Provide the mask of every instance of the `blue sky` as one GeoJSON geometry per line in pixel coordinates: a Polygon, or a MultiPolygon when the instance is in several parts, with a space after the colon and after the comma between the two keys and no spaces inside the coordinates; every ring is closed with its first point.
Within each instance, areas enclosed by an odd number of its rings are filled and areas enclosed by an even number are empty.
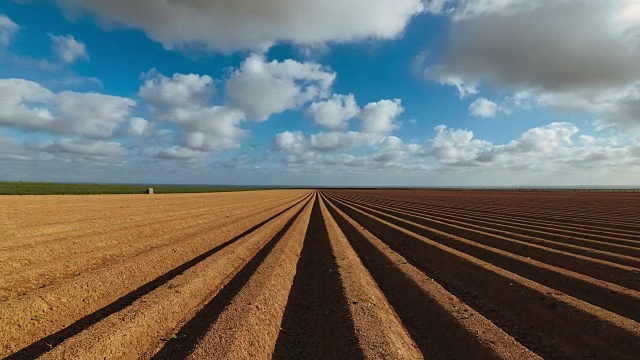
{"type": "Polygon", "coordinates": [[[634,1],[414,0],[360,0],[323,2],[280,0],[267,3],[243,0],[237,2],[190,0],[174,4],[147,0],[63,0],[24,2],[3,1],[0,5],[0,180],[73,181],[283,185],[468,186],[575,185],[632,185],[640,183],[640,7],[634,1]]]}

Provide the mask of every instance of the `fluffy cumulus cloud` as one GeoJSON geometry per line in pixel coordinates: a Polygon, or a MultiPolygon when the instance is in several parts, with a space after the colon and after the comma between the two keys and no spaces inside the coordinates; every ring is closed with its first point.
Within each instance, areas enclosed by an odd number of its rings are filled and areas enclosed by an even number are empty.
{"type": "Polygon", "coordinates": [[[484,0],[460,0],[451,14],[452,29],[442,64],[429,68],[427,73],[441,82],[456,86],[461,95],[480,84],[509,89],[515,94],[527,94],[529,105],[554,107],[565,110],[589,112],[597,118],[601,126],[613,126],[640,129],[640,119],[636,116],[640,105],[640,13],[637,2],[628,0],[563,0],[559,1],[525,0],[488,1],[484,0]]]}
{"type": "Polygon", "coordinates": [[[349,131],[320,132],[307,136],[300,131],[287,131],[274,136],[274,150],[286,155],[284,160],[288,163],[298,166],[320,166],[333,168],[338,167],[378,169],[391,167],[402,168],[409,168],[413,163],[410,158],[410,154],[415,153],[420,149],[414,144],[406,144],[398,137],[380,134],[349,131]]]}
{"type": "Polygon", "coordinates": [[[83,42],[77,40],[71,35],[50,35],[52,50],[61,61],[68,64],[74,63],[78,60],[89,60],[89,55],[87,51],[86,46],[83,42]]]}
{"type": "Polygon", "coordinates": [[[21,79],[0,79],[0,124],[7,126],[13,126],[25,129],[45,129],[51,125],[54,120],[54,116],[46,106],[50,104],[55,97],[54,93],[37,83],[21,79]]]}
{"type": "MultiPolygon", "coordinates": [[[[264,122],[273,115],[289,110],[299,109],[307,103],[324,99],[329,96],[336,74],[318,64],[311,62],[301,62],[289,59],[282,61],[268,61],[263,54],[251,54],[235,69],[231,69],[224,85],[226,103],[215,102],[216,80],[207,75],[176,73],[170,77],[153,70],[144,75],[138,94],[149,110],[151,123],[145,119],[131,119],[127,133],[139,136],[150,134],[154,123],[176,125],[178,130],[175,136],[177,143],[163,147],[153,146],[143,153],[155,157],[169,159],[192,159],[198,157],[197,152],[213,152],[239,148],[244,140],[250,136],[249,131],[243,128],[243,122],[264,122]]],[[[348,98],[343,102],[347,106],[351,105],[348,98]]],[[[326,109],[317,109],[320,113],[326,109]]],[[[351,102],[356,102],[351,95],[351,102]]]]}
{"type": "Polygon", "coordinates": [[[445,125],[440,125],[435,128],[436,136],[428,141],[428,154],[440,162],[446,164],[474,164],[481,155],[491,150],[492,144],[484,140],[474,139],[473,132],[467,130],[447,128],[445,125]]]}
{"type": "Polygon", "coordinates": [[[231,105],[240,109],[244,110],[250,120],[265,121],[272,115],[291,109],[296,109],[310,101],[328,96],[336,74],[315,63],[309,62],[300,62],[290,59],[282,61],[267,61],[262,54],[252,54],[235,70],[226,84],[226,89],[231,105]]]}
{"type": "Polygon", "coordinates": [[[81,93],[69,91],[65,91],[56,95],[55,102],[56,108],[61,114],[59,119],[53,127],[53,129],[62,132],[69,132],[83,134],[91,137],[102,138],[112,137],[117,127],[125,121],[130,116],[135,103],[133,99],[95,93],[81,93]]]}
{"type": "Polygon", "coordinates": [[[591,170],[636,168],[640,166],[640,146],[636,143],[615,138],[597,137],[580,135],[580,131],[573,123],[557,122],[527,130],[515,139],[503,144],[495,144],[489,141],[476,138],[471,130],[450,128],[444,125],[436,126],[434,137],[416,142],[406,142],[396,136],[350,131],[321,132],[307,135],[300,131],[288,131],[275,135],[274,148],[278,154],[283,154],[282,161],[296,169],[305,169],[311,172],[321,172],[327,169],[334,171],[339,168],[378,171],[393,168],[409,171],[435,171],[440,174],[455,173],[493,174],[506,171],[526,173],[542,172],[551,173],[591,170]]]}
{"type": "Polygon", "coordinates": [[[193,152],[185,151],[181,147],[195,151],[218,151],[240,147],[242,140],[248,136],[248,132],[240,127],[241,123],[245,120],[245,114],[242,110],[222,105],[212,105],[213,80],[209,75],[187,74],[175,74],[171,77],[165,76],[156,71],[152,71],[146,74],[144,83],[140,86],[139,95],[150,106],[154,120],[158,122],[178,125],[180,129],[180,148],[174,147],[168,148],[163,151],[151,151],[156,157],[167,158],[190,158],[195,157],[193,152]]]}
{"type": "Polygon", "coordinates": [[[546,126],[539,127],[528,130],[521,135],[519,139],[514,141],[508,145],[519,152],[531,153],[529,152],[547,153],[552,152],[563,146],[572,146],[573,142],[572,137],[580,131],[575,125],[568,123],[552,123],[546,126]]]}
{"type": "Polygon", "coordinates": [[[353,95],[343,95],[335,94],[332,98],[314,103],[307,109],[307,113],[314,118],[314,122],[331,130],[307,135],[300,131],[287,131],[277,134],[274,139],[274,149],[284,155],[287,163],[301,166],[316,165],[331,167],[370,168],[368,169],[409,166],[410,155],[422,151],[419,145],[407,144],[401,139],[390,134],[400,126],[396,118],[404,111],[400,99],[384,100],[369,103],[360,110],[353,95]],[[349,126],[348,121],[356,116],[361,122],[361,131],[347,130],[349,126]]]}
{"type": "Polygon", "coordinates": [[[313,119],[316,124],[335,130],[343,130],[347,128],[349,120],[357,116],[360,111],[353,94],[346,95],[334,94],[333,97],[324,101],[313,102],[309,107],[307,112],[313,119]]]}
{"type": "Polygon", "coordinates": [[[96,93],[83,93],[68,91],[55,93],[37,83],[21,79],[0,79],[0,124],[25,130],[69,134],[78,134],[96,138],[108,138],[113,136],[118,126],[128,120],[136,103],[133,99],[96,93]]]}
{"type": "Polygon", "coordinates": [[[443,125],[436,127],[436,136],[428,142],[424,154],[432,157],[440,163],[449,167],[470,167],[483,168],[487,171],[505,170],[570,171],[581,169],[597,169],[640,165],[640,149],[637,144],[622,142],[615,138],[596,138],[589,136],[577,136],[579,130],[573,123],[557,122],[527,130],[520,137],[502,145],[497,145],[490,142],[475,138],[472,131],[448,128],[443,125]]]}
{"type": "Polygon", "coordinates": [[[373,133],[389,133],[398,128],[397,117],[404,112],[400,99],[394,99],[392,100],[381,100],[377,102],[373,102],[368,104],[362,109],[362,113],[360,114],[362,122],[362,128],[364,132],[373,133]]]}
{"type": "Polygon", "coordinates": [[[469,112],[472,116],[486,118],[492,118],[496,117],[499,113],[504,112],[508,112],[508,110],[502,106],[492,101],[485,98],[478,98],[469,105],[469,112]]]}
{"type": "Polygon", "coordinates": [[[160,108],[173,107],[196,107],[205,106],[210,102],[214,87],[214,79],[207,75],[189,74],[182,74],[176,73],[171,78],[164,76],[154,69],[146,74],[144,82],[139,91],[139,95],[153,106],[160,108]]]}
{"type": "Polygon", "coordinates": [[[0,47],[6,46],[12,41],[15,34],[19,29],[18,23],[17,24],[4,14],[0,14],[0,47]]]}
{"type": "Polygon", "coordinates": [[[352,94],[346,95],[334,94],[331,98],[321,101],[313,102],[307,110],[307,114],[311,116],[316,124],[320,125],[335,131],[334,134],[338,133],[345,130],[349,127],[349,120],[358,117],[361,122],[362,134],[388,134],[399,128],[400,125],[396,118],[404,112],[401,99],[385,99],[368,103],[361,110],[352,94]]]}
{"type": "Polygon", "coordinates": [[[286,131],[276,135],[274,141],[274,145],[276,149],[287,152],[293,154],[302,154],[306,152],[308,147],[307,142],[304,135],[302,131],[286,131]]]}
{"type": "Polygon", "coordinates": [[[137,117],[130,119],[128,127],[128,132],[133,135],[138,136],[142,136],[150,133],[153,127],[153,126],[150,122],[143,118],[137,117]]]}
{"type": "Polygon", "coordinates": [[[173,122],[180,124],[183,128],[184,132],[181,138],[183,145],[191,149],[207,151],[217,151],[236,148],[240,147],[241,143],[248,135],[247,131],[239,127],[244,118],[243,112],[236,109],[229,108],[222,106],[214,106],[193,110],[188,110],[180,109],[173,112],[171,118],[173,122]]]}
{"type": "Polygon", "coordinates": [[[173,1],[139,0],[56,0],[60,5],[71,11],[83,10],[96,15],[105,24],[114,23],[123,26],[141,29],[151,38],[169,48],[195,45],[223,51],[264,48],[276,42],[284,41],[302,45],[330,42],[345,42],[368,39],[391,39],[400,35],[412,17],[425,11],[438,12],[442,10],[443,1],[437,0],[425,2],[420,0],[329,0],[322,1],[304,0],[283,0],[265,1],[243,0],[230,1],[222,0],[195,0],[173,1]]]}

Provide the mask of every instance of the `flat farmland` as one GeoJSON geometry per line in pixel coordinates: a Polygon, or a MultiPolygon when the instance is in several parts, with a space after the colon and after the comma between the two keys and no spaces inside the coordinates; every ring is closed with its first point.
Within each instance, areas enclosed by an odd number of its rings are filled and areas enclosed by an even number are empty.
{"type": "Polygon", "coordinates": [[[17,359],[424,359],[638,359],[640,343],[640,194],[619,192],[554,191],[332,190],[277,190],[204,194],[47,196],[0,196],[0,358],[17,359]]]}

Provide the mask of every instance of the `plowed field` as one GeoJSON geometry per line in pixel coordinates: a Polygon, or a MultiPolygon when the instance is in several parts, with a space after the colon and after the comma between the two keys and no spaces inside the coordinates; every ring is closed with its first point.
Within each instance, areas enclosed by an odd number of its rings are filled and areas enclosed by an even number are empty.
{"type": "Polygon", "coordinates": [[[344,190],[282,190],[208,194],[0,197],[0,357],[11,359],[350,359],[639,359],[640,349],[640,193],[403,190],[344,190]]]}

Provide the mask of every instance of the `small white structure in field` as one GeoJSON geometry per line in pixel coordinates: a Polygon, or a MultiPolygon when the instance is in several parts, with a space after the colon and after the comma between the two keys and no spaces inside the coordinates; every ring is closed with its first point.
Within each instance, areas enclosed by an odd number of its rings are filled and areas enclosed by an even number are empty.
{"type": "Polygon", "coordinates": [[[152,188],[147,188],[146,193],[149,194],[154,194],[154,189],[152,188]]]}

